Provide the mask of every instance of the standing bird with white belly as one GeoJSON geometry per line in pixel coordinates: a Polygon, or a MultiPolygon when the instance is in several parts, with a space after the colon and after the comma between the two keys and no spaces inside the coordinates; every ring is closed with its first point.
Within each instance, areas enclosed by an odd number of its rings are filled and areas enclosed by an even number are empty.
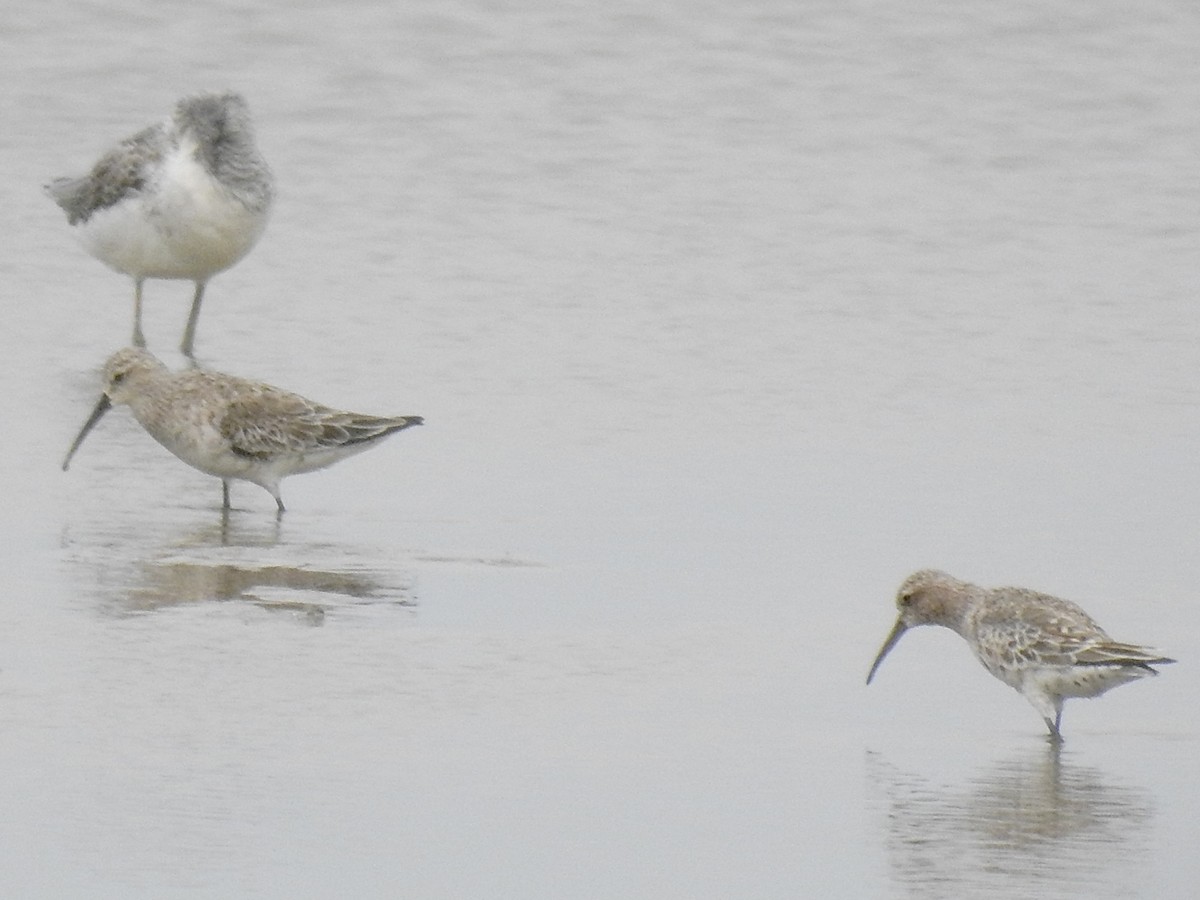
{"type": "Polygon", "coordinates": [[[207,280],[243,259],[264,231],[273,198],[272,173],[257,148],[246,102],[236,93],[195,95],[179,101],[171,118],[123,140],[97,162],[90,173],[80,178],[56,178],[45,189],[66,213],[68,220],[88,252],[115,270],[133,277],[135,286],[133,345],[143,348],[146,344],[142,328],[142,292],[145,279],[186,279],[196,283],[192,304],[181,344],[183,354],[193,357],[196,326],[207,280]]]}

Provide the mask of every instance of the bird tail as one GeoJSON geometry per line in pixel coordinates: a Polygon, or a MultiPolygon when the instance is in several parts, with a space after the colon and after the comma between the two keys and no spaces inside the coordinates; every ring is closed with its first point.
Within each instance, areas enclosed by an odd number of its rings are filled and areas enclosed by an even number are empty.
{"type": "Polygon", "coordinates": [[[1077,662],[1084,665],[1121,665],[1141,668],[1154,672],[1151,666],[1174,663],[1175,659],[1164,656],[1160,651],[1142,646],[1113,642],[1103,642],[1096,645],[1079,654],[1077,662]]]}
{"type": "Polygon", "coordinates": [[[358,416],[348,416],[342,421],[338,422],[337,426],[343,433],[341,443],[345,445],[372,443],[398,431],[414,426],[423,424],[423,418],[419,416],[380,417],[358,416]]]}

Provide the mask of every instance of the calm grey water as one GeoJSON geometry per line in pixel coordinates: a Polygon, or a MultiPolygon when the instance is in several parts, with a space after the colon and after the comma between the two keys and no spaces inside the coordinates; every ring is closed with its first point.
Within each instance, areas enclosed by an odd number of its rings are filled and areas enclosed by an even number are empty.
{"type": "MultiPolygon", "coordinates": [[[[1190,3],[688,3],[153,3],[61,4],[16,0],[2,12],[3,409],[0,617],[0,895],[15,897],[947,897],[1191,897],[1200,878],[1197,549],[1200,538],[1200,330],[1194,293],[1200,256],[1200,17],[1190,3]],[[165,115],[178,95],[228,85],[247,94],[280,188],[276,212],[258,249],[210,284],[197,342],[202,362],[361,412],[424,414],[428,424],[329,471],[288,480],[282,524],[264,491],[237,484],[234,514],[221,519],[219,484],[174,461],[123,413],[108,416],[65,475],[57,464],[97,393],[97,367],[130,333],[131,284],[79,250],[40,184],[84,168],[113,141],[165,115]],[[1020,583],[1081,601],[1116,637],[1158,645],[1181,660],[1159,679],[1067,705],[1061,753],[1046,745],[1037,713],[981,669],[954,635],[930,629],[907,636],[867,690],[864,674],[893,619],[892,593],[908,571],[931,564],[984,584],[1020,583]]],[[[174,366],[191,285],[147,284],[149,344],[174,366]]]]}

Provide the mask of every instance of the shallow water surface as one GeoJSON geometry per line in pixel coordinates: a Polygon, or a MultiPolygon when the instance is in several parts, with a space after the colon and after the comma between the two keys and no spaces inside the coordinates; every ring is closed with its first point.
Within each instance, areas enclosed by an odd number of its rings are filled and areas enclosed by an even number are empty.
{"type": "MultiPolygon", "coordinates": [[[[1200,622],[1196,602],[1200,333],[1194,294],[1200,174],[1193,15],[1181,5],[935,3],[904,11],[841,3],[492,4],[439,3],[333,5],[108,4],[103,9],[20,3],[9,12],[3,67],[6,326],[0,333],[7,376],[0,649],[0,895],[112,897],[1188,897],[1197,882],[1200,735],[1193,715],[1200,622]],[[285,516],[259,487],[237,483],[224,516],[219,483],[172,459],[122,409],[108,415],[63,474],[60,459],[97,395],[99,365],[129,337],[132,285],[82,252],[40,184],[84,169],[111,142],[166,114],[178,95],[228,85],[245,92],[278,181],[278,203],[260,246],[209,284],[196,342],[201,363],[364,413],[424,415],[426,423],[329,470],[284,481],[285,516]],[[978,666],[956,635],[926,628],[907,636],[866,689],[866,670],[894,618],[893,593],[906,574],[931,565],[985,585],[1021,584],[1081,602],[1116,638],[1156,645],[1181,661],[1157,678],[1065,707],[1065,747],[1048,745],[1037,713],[978,666]]],[[[145,323],[151,348],[174,367],[191,285],[149,281],[145,323]]]]}

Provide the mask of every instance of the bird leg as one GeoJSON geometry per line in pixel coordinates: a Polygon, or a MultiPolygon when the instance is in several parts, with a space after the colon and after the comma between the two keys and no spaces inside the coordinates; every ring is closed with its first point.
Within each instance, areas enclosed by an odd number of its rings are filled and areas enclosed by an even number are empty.
{"type": "Polygon", "coordinates": [[[134,326],[132,340],[134,346],[140,348],[146,348],[146,343],[142,329],[142,299],[143,279],[136,277],[135,282],[134,315],[134,326]]]}
{"type": "Polygon", "coordinates": [[[192,304],[181,345],[181,351],[187,357],[192,358],[194,354],[194,344],[195,332],[206,282],[198,280],[195,284],[196,285],[192,304]]]}
{"type": "Polygon", "coordinates": [[[1057,705],[1055,718],[1052,720],[1048,717],[1043,717],[1049,731],[1049,740],[1053,743],[1061,743],[1063,740],[1060,729],[1062,713],[1062,707],[1061,702],[1057,705]]]}

